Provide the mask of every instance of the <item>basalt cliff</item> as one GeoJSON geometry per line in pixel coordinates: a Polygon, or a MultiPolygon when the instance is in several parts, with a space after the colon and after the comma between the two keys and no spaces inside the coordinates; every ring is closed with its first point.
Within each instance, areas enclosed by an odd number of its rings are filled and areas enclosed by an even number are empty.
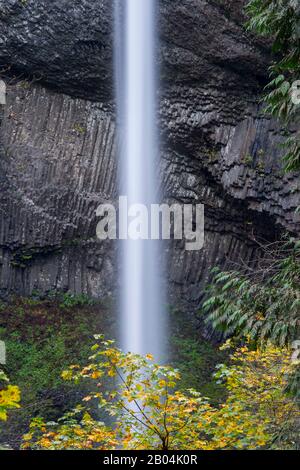
{"type": "MultiPolygon", "coordinates": [[[[118,288],[118,265],[116,241],[99,242],[95,237],[97,221],[95,210],[102,201],[115,201],[118,196],[117,178],[118,170],[113,60],[114,28],[112,0],[0,0],[0,72],[7,86],[7,104],[1,107],[0,158],[0,295],[5,298],[11,294],[30,295],[34,292],[69,291],[98,297],[115,296],[118,288]]],[[[158,179],[166,201],[205,203],[205,245],[202,251],[186,251],[182,242],[171,242],[166,245],[166,267],[171,305],[183,305],[187,311],[196,311],[203,295],[203,287],[213,266],[226,267],[230,262],[248,264],[259,256],[258,240],[272,241],[285,231],[299,233],[300,223],[294,209],[300,205],[300,181],[292,175],[283,175],[280,166],[282,133],[280,125],[263,115],[260,103],[262,89],[266,83],[271,57],[268,44],[245,31],[242,9],[245,1],[160,0],[158,7],[159,36],[158,67],[161,77],[159,119],[162,156],[158,179]]]]}

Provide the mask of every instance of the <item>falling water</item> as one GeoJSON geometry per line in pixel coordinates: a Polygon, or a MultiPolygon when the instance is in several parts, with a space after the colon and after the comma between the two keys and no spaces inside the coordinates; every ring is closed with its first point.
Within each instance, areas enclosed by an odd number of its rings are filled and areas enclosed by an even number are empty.
{"type": "MultiPolygon", "coordinates": [[[[158,201],[158,184],[156,175],[158,162],[158,139],[156,125],[156,62],[155,58],[156,48],[155,0],[120,0],[116,5],[116,68],[117,96],[121,147],[120,151],[121,165],[120,186],[121,194],[128,196],[128,205],[139,204],[149,205],[158,201]]],[[[121,340],[124,350],[142,354],[151,353],[160,361],[163,357],[165,346],[163,303],[163,291],[160,280],[160,242],[148,240],[122,240],[121,245],[121,340]]]]}

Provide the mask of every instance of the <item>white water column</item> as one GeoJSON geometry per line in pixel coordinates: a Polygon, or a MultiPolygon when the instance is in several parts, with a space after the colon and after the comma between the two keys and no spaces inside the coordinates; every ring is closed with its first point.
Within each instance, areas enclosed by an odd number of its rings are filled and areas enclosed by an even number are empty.
{"type": "MultiPolygon", "coordinates": [[[[120,137],[120,194],[128,197],[128,205],[137,204],[147,205],[150,213],[150,204],[159,202],[157,169],[159,150],[156,111],[157,90],[156,49],[157,34],[156,29],[156,0],[119,0],[116,4],[116,42],[115,47],[117,95],[120,137]]],[[[157,360],[162,360],[166,347],[164,304],[164,297],[160,269],[161,253],[161,242],[148,240],[121,240],[120,274],[121,294],[120,308],[121,312],[121,342],[124,350],[142,354],[152,353],[157,360]]],[[[127,214],[123,214],[125,223],[127,214]]]]}

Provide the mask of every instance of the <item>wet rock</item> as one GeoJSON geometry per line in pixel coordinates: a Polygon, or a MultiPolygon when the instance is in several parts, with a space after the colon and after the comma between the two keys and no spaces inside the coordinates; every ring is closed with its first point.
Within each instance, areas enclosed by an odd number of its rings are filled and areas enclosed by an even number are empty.
{"type": "MultiPolygon", "coordinates": [[[[95,237],[97,220],[94,212],[100,202],[117,200],[117,177],[118,169],[115,107],[113,88],[113,13],[111,0],[35,1],[0,0],[0,65],[5,73],[8,86],[7,105],[3,111],[0,140],[0,294],[4,296],[11,292],[27,294],[37,291],[68,290],[100,297],[115,294],[117,290],[117,245],[114,241],[98,242],[95,237]]],[[[160,42],[158,60],[162,78],[159,118],[163,148],[159,177],[165,200],[205,204],[206,218],[205,248],[199,252],[186,252],[182,242],[170,242],[165,245],[166,270],[170,288],[170,304],[184,304],[186,311],[196,311],[203,294],[203,286],[209,277],[210,268],[217,264],[226,268],[230,263],[251,263],[259,253],[255,239],[274,240],[282,231],[299,232],[299,216],[295,216],[295,208],[300,205],[299,179],[291,175],[283,176],[280,168],[282,131],[276,123],[263,116],[258,104],[259,95],[267,77],[267,67],[270,59],[267,45],[244,31],[240,0],[231,2],[192,0],[160,0],[158,13],[160,42]]]]}

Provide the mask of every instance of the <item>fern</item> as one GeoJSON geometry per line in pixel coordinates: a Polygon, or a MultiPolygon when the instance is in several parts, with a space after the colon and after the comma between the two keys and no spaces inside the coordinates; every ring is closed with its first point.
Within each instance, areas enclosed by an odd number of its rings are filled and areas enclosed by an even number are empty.
{"type": "Polygon", "coordinates": [[[207,322],[211,322],[212,326],[228,335],[243,336],[249,336],[258,343],[263,344],[269,340],[280,346],[287,346],[300,337],[300,247],[298,242],[291,240],[281,248],[280,258],[277,251],[274,257],[274,261],[263,269],[243,274],[236,271],[226,272],[215,272],[213,283],[207,289],[208,297],[203,306],[203,310],[207,315],[207,322]]]}
{"type": "MultiPolygon", "coordinates": [[[[282,120],[287,132],[291,124],[297,129],[299,129],[300,117],[300,106],[293,98],[294,85],[300,78],[300,2],[297,0],[251,0],[246,7],[246,11],[250,18],[248,24],[248,29],[261,35],[273,38],[273,50],[276,55],[274,64],[270,68],[270,76],[271,80],[266,89],[266,94],[264,100],[266,104],[265,112],[270,114],[282,120]]],[[[300,170],[300,135],[299,130],[290,135],[285,143],[286,153],[283,159],[285,172],[300,170]]]]}

